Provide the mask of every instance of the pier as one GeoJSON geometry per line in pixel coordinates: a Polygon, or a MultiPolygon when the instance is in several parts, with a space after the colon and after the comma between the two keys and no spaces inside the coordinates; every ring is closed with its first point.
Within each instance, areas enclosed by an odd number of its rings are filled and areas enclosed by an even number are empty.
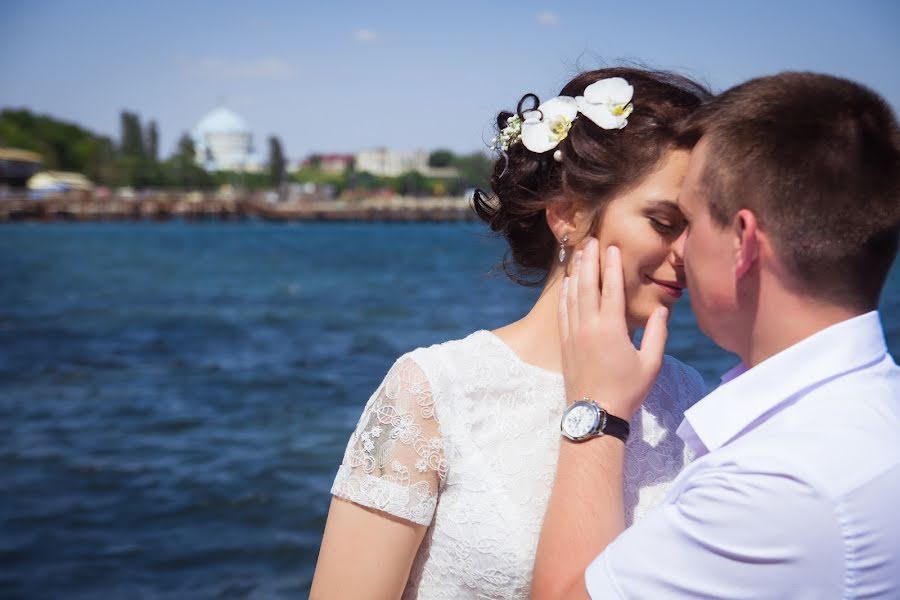
{"type": "Polygon", "coordinates": [[[137,197],[118,197],[98,198],[86,193],[59,194],[37,199],[21,196],[0,198],[0,222],[82,221],[87,222],[118,221],[161,221],[174,220],[199,221],[235,221],[256,219],[272,221],[446,222],[477,221],[469,199],[458,197],[416,198],[399,196],[367,198],[348,200],[318,200],[304,199],[284,201],[270,201],[260,195],[225,197],[197,192],[144,194],[137,197]]]}

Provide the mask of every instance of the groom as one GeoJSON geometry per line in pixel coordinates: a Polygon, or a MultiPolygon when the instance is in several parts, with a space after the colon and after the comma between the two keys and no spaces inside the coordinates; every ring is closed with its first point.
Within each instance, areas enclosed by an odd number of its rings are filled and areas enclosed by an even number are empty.
{"type": "MultiPolygon", "coordinates": [[[[696,122],[697,138],[679,200],[688,224],[675,249],[683,259],[692,306],[701,329],[722,347],[738,355],[743,363],[725,375],[721,386],[688,410],[677,432],[697,458],[673,483],[665,502],[625,531],[622,502],[624,444],[610,434],[579,443],[562,440],[557,476],[539,544],[532,598],[647,598],[900,598],[900,371],[888,352],[876,306],[897,250],[900,221],[900,130],[891,109],[873,92],[848,80],[808,73],[785,73],[750,81],[725,92],[703,109],[696,122]]],[[[567,394],[572,401],[587,396],[613,415],[630,420],[658,374],[666,333],[664,308],[649,320],[640,351],[626,336],[620,255],[590,239],[577,256],[560,307],[567,394]],[[603,254],[602,293],[597,271],[603,254]]]]}

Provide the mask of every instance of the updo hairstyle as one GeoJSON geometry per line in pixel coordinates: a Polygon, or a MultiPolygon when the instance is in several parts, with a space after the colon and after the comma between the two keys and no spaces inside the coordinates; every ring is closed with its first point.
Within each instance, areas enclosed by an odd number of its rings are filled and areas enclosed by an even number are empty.
{"type": "MultiPolygon", "coordinates": [[[[620,67],[595,70],[579,74],[561,89],[560,95],[575,97],[583,94],[586,87],[599,80],[614,77],[624,78],[634,89],[634,110],[623,129],[606,131],[581,114],[573,123],[566,138],[555,148],[561,151],[561,161],[554,159],[554,151],[536,153],[529,150],[519,141],[512,144],[495,162],[490,180],[493,198],[480,189],[475,192],[474,211],[496,233],[504,237],[510,247],[501,265],[508,276],[521,285],[536,287],[545,284],[558,251],[558,242],[548,226],[545,210],[550,203],[563,199],[575,202],[592,213],[591,231],[595,231],[610,200],[629,189],[654,170],[667,150],[691,147],[680,134],[683,121],[711,94],[704,86],[683,76],[666,72],[620,67]]],[[[534,94],[526,94],[516,107],[519,116],[530,108],[528,100],[538,103],[534,94]]],[[[503,111],[497,117],[497,127],[501,131],[514,113],[503,111]]]]}

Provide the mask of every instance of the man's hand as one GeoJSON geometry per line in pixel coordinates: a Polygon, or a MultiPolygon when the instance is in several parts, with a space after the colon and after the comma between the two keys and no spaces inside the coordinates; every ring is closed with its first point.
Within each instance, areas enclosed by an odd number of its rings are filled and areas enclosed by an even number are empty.
{"type": "Polygon", "coordinates": [[[668,310],[664,307],[656,309],[647,322],[640,350],[636,349],[630,338],[626,322],[623,271],[620,252],[614,245],[607,248],[601,295],[599,277],[599,241],[589,237],[582,249],[575,253],[571,276],[564,279],[560,296],[559,320],[566,391],[570,401],[587,396],[613,415],[629,420],[639,408],[658,376],[666,343],[668,310]]]}

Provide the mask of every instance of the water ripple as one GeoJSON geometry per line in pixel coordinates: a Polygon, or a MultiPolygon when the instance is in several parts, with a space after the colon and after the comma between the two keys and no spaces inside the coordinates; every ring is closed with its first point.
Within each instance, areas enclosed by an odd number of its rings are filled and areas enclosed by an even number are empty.
{"type": "MultiPolygon", "coordinates": [[[[361,407],[395,358],[408,350],[510,322],[526,312],[536,295],[487,274],[502,256],[503,247],[475,225],[363,225],[169,224],[59,224],[2,226],[0,242],[0,354],[0,484],[5,494],[0,506],[0,586],[4,596],[36,598],[294,598],[306,595],[321,536],[331,481],[361,407]]],[[[685,302],[673,314],[669,351],[699,369],[711,386],[733,359],[700,335],[685,302]]],[[[900,346],[900,273],[896,266],[883,304],[889,343],[895,354],[900,346]]]]}

